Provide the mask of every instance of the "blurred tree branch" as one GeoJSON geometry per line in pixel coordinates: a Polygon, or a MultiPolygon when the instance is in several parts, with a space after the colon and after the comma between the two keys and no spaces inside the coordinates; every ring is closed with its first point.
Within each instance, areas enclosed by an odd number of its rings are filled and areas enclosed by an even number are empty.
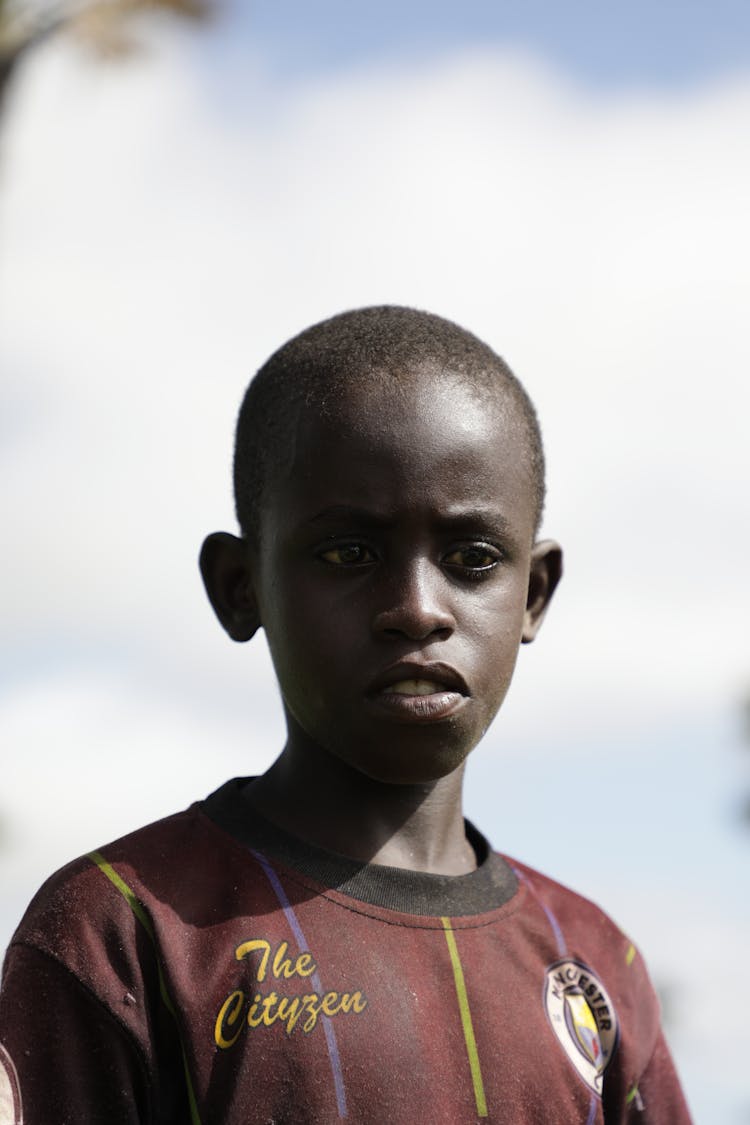
{"type": "Polygon", "coordinates": [[[0,112],[4,107],[4,100],[11,80],[28,54],[48,39],[60,33],[70,33],[95,54],[105,58],[120,57],[131,53],[138,48],[137,19],[146,15],[160,13],[197,22],[205,21],[215,13],[219,0],[56,0],[0,0],[0,112]]]}

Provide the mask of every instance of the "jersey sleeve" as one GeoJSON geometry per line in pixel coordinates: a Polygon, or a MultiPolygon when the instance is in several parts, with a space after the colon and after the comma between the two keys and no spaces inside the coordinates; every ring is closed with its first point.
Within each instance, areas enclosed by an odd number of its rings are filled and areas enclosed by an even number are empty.
{"type": "Polygon", "coordinates": [[[132,1038],[109,1010],[64,966],[44,952],[24,944],[14,944],[7,953],[0,997],[0,1120],[15,1125],[51,1125],[58,1122],[67,1125],[146,1125],[152,1121],[145,1065],[132,1038]]]}
{"type": "MultiPolygon", "coordinates": [[[[556,963],[571,971],[570,980],[581,988],[586,980],[586,996],[601,989],[602,1007],[593,1002],[588,1011],[592,1029],[599,1014],[607,1018],[597,1025],[598,1033],[609,1032],[598,1044],[605,1062],[602,1070],[601,1109],[605,1125],[691,1125],[691,1118],[661,1026],[660,1002],[640,951],[610,917],[594,903],[522,865],[514,864],[525,876],[552,926],[558,948],[569,960],[556,963]],[[575,976],[583,966],[587,975],[575,976]]],[[[576,1047],[566,1020],[561,1041],[571,1046],[575,1058],[576,1047]]]]}
{"type": "Polygon", "coordinates": [[[621,1014],[620,1038],[611,1069],[604,1083],[604,1119],[607,1125],[689,1125],[692,1121],[662,1028],[659,1001],[643,960],[633,945],[629,944],[626,973],[619,990],[621,1014]]]}
{"type": "Polygon", "coordinates": [[[660,1032],[653,1052],[645,1070],[637,1083],[628,1093],[626,1101],[627,1109],[626,1122],[630,1125],[660,1125],[665,1122],[675,1125],[691,1125],[692,1119],[668,1048],[662,1032],[660,1032]]]}

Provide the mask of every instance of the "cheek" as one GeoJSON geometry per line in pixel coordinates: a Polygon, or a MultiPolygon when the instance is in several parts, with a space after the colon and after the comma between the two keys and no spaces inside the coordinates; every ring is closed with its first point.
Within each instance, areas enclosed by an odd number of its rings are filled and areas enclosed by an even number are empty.
{"type": "Polygon", "coordinates": [[[325,694],[330,681],[341,675],[340,665],[345,662],[348,644],[343,621],[298,586],[292,595],[280,593],[269,605],[265,631],[277,678],[284,695],[290,704],[295,697],[305,709],[316,706],[325,694]]]}
{"type": "Polygon", "coordinates": [[[484,642],[491,645],[494,651],[501,652],[506,648],[520,645],[526,606],[527,584],[518,580],[510,580],[496,589],[490,599],[478,603],[470,609],[467,618],[471,623],[472,632],[484,642]]]}
{"type": "Polygon", "coordinates": [[[526,591],[524,586],[521,594],[520,588],[506,589],[494,599],[491,606],[486,606],[473,617],[472,628],[478,671],[486,686],[487,697],[495,707],[501,703],[512,677],[520,647],[524,620],[526,591]]]}

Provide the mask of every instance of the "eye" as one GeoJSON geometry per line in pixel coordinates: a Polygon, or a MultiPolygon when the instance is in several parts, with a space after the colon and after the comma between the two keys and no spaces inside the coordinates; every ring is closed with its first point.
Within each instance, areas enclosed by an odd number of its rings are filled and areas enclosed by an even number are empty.
{"type": "Polygon", "coordinates": [[[318,557],[332,565],[340,567],[354,567],[361,566],[375,562],[375,556],[368,547],[360,543],[352,542],[335,545],[319,552],[318,557]]]}
{"type": "Polygon", "coordinates": [[[483,572],[491,571],[502,559],[500,551],[489,544],[483,543],[470,543],[453,548],[443,559],[443,565],[464,571],[468,574],[477,575],[483,572]]]}

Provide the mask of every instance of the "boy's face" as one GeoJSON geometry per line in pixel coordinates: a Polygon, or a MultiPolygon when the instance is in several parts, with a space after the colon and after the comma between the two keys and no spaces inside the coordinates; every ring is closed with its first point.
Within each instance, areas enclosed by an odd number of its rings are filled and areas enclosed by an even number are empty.
{"type": "Polygon", "coordinates": [[[441,778],[459,767],[490,725],[509,687],[520,642],[532,639],[559,575],[559,549],[553,544],[533,545],[535,515],[533,490],[524,455],[524,429],[506,396],[479,395],[460,381],[432,375],[395,390],[377,379],[366,391],[352,390],[328,421],[309,414],[301,419],[289,467],[270,486],[263,507],[260,541],[249,568],[258,617],[266,633],[287,713],[291,750],[318,747],[374,780],[417,784],[441,778]]]}

